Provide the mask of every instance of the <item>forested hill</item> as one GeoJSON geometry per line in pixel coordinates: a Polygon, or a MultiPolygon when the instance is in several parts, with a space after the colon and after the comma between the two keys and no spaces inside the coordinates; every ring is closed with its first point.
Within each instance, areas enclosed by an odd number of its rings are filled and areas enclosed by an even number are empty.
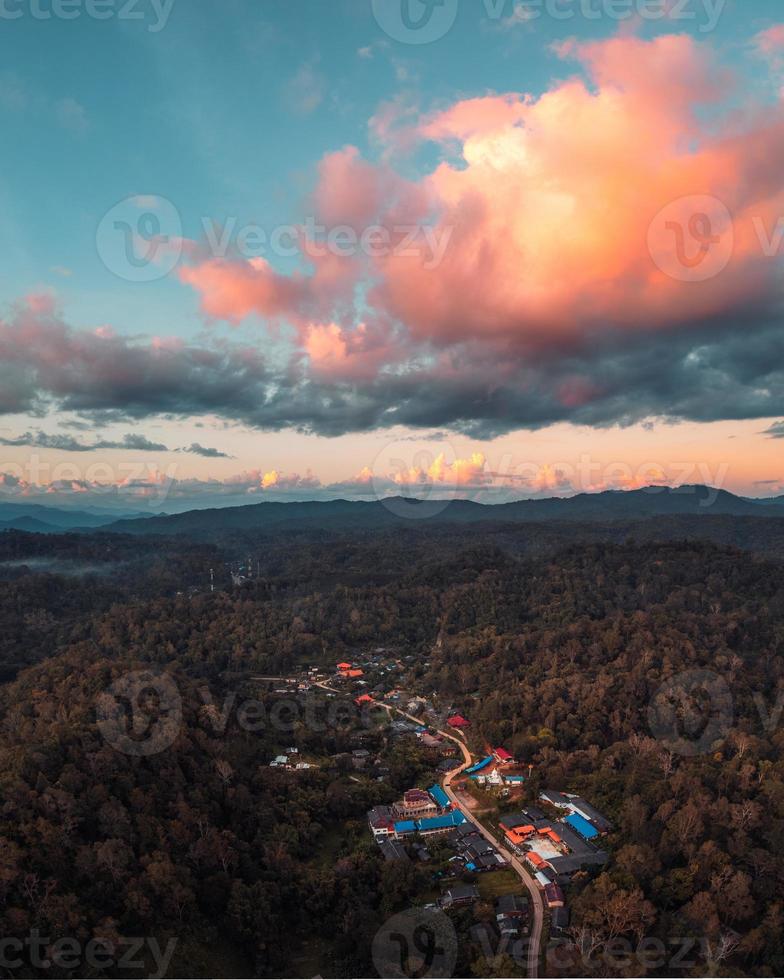
{"type": "Polygon", "coordinates": [[[510,522],[624,520],[673,515],[714,515],[784,517],[784,501],[778,498],[759,501],[744,499],[725,491],[703,486],[684,486],[679,488],[649,487],[633,491],[609,491],[566,498],[557,497],[492,505],[464,499],[434,499],[422,501],[398,497],[372,501],[347,501],[268,502],[240,507],[190,511],[180,514],[119,521],[107,526],[104,530],[135,534],[181,534],[280,526],[303,527],[360,527],[377,528],[415,521],[434,523],[510,522]]]}
{"type": "MultiPolygon", "coordinates": [[[[180,939],[170,976],[280,976],[293,952],[315,944],[320,955],[304,975],[371,976],[371,938],[389,915],[411,905],[424,872],[383,862],[362,818],[369,805],[391,801],[416,780],[415,741],[389,750],[387,783],[352,777],[337,761],[353,747],[336,727],[297,723],[294,733],[216,728],[201,691],[207,684],[217,706],[238,692],[236,679],[256,672],[279,674],[319,661],[329,664],[380,644],[411,659],[408,687],[437,695],[470,716],[473,747],[502,744],[534,768],[526,791],[529,803],[545,785],[581,792],[611,817],[610,861],[598,879],[581,881],[569,890],[574,925],[597,942],[653,937],[675,956],[689,938],[703,974],[716,950],[730,950],[720,973],[732,976],[781,976],[784,914],[784,764],[777,706],[784,686],[784,592],[780,565],[732,550],[694,542],[579,545],[546,557],[517,557],[485,545],[434,550],[429,562],[404,562],[405,541],[391,557],[387,582],[346,585],[347,572],[382,561],[386,545],[371,536],[314,556],[312,539],[289,542],[290,569],[331,558],[333,574],[323,585],[267,580],[212,594],[141,597],[107,606],[105,595],[83,590],[79,629],[70,629],[67,615],[50,657],[0,689],[0,935],[156,936],[162,947],[172,936],[180,939]],[[172,743],[158,754],[136,757],[117,752],[96,727],[96,700],[116,678],[146,667],[172,676],[182,699],[182,722],[172,743]],[[673,676],[706,671],[731,692],[732,708],[701,752],[673,754],[651,724],[650,706],[673,676]],[[301,775],[268,768],[275,753],[294,743],[320,760],[320,768],[301,775]]],[[[600,958],[576,975],[614,975],[600,958]]],[[[32,602],[8,607],[26,615],[37,612],[32,602]]],[[[468,960],[457,975],[480,975],[468,960]]]]}

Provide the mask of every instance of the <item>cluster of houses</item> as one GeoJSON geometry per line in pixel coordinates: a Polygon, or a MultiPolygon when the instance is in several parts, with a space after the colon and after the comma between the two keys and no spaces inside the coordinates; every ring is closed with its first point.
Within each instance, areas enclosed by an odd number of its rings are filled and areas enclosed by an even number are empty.
{"type": "Polygon", "coordinates": [[[521,786],[527,777],[521,774],[508,771],[518,766],[515,759],[504,747],[498,747],[490,750],[489,754],[469,768],[465,770],[465,774],[473,781],[482,786],[514,788],[521,786]]]}
{"type": "Polygon", "coordinates": [[[288,770],[307,770],[315,767],[310,763],[299,761],[292,757],[299,756],[299,750],[295,747],[290,747],[285,754],[280,754],[274,759],[269,764],[271,768],[280,768],[288,770]]]}
{"type": "MultiPolygon", "coordinates": [[[[487,955],[493,955],[497,952],[503,951],[514,955],[514,943],[530,932],[530,902],[527,895],[517,894],[508,894],[497,897],[494,904],[494,920],[478,922],[469,929],[469,936],[472,941],[480,945],[487,955]]],[[[439,900],[440,908],[449,909],[472,905],[481,897],[476,885],[460,883],[446,890],[439,900]]],[[[522,960],[525,954],[521,952],[516,954],[515,958],[522,960]]]]}
{"type": "Polygon", "coordinates": [[[393,678],[401,673],[416,659],[411,655],[400,657],[389,654],[385,648],[380,647],[371,653],[363,654],[360,660],[350,662],[346,660],[336,664],[332,681],[353,684],[358,687],[371,687],[379,694],[386,694],[394,683],[393,678]]]}
{"type": "MultiPolygon", "coordinates": [[[[514,954],[514,947],[509,945],[529,932],[529,899],[527,895],[510,894],[498,897],[495,902],[495,921],[485,921],[477,923],[469,929],[469,936],[472,941],[481,945],[482,949],[490,953],[503,951],[514,954]]],[[[523,955],[518,954],[515,959],[523,960],[523,955]]]]}
{"type": "Polygon", "coordinates": [[[453,807],[447,795],[440,785],[436,784],[425,790],[415,788],[405,792],[402,799],[391,806],[377,806],[368,813],[369,826],[385,857],[390,860],[407,858],[407,852],[401,842],[417,836],[443,835],[455,854],[450,859],[456,866],[456,872],[486,873],[507,867],[508,863],[458,808],[453,807]]]}
{"type": "Polygon", "coordinates": [[[562,885],[568,884],[577,872],[593,870],[605,864],[608,859],[607,853],[599,847],[597,841],[612,828],[608,820],[595,808],[580,796],[548,790],[540,794],[540,799],[562,811],[563,815],[556,820],[549,818],[538,807],[531,807],[502,817],[499,823],[509,847],[524,859],[544,894],[545,901],[552,914],[554,930],[562,929],[568,924],[568,915],[562,885]]]}
{"type": "Polygon", "coordinates": [[[492,844],[470,822],[466,822],[448,833],[446,839],[455,852],[455,856],[449,860],[457,865],[459,871],[466,871],[474,873],[485,873],[499,870],[508,866],[508,863],[492,844]]]}
{"type": "Polygon", "coordinates": [[[369,826],[377,842],[389,839],[399,840],[416,835],[426,836],[434,834],[442,834],[467,822],[462,811],[453,807],[448,797],[440,785],[435,784],[427,790],[413,789],[406,792],[401,800],[391,806],[376,806],[368,814],[369,826]]]}

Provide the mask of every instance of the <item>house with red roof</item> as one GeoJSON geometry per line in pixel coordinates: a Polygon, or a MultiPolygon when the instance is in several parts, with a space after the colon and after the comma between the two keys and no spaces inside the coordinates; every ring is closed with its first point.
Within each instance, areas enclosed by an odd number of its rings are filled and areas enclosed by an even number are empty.
{"type": "Polygon", "coordinates": [[[460,714],[456,714],[447,719],[447,725],[456,729],[463,729],[469,727],[470,722],[460,714]]]}
{"type": "Polygon", "coordinates": [[[355,704],[360,707],[366,704],[374,703],[373,697],[366,693],[361,695],[355,699],[355,704]]]}
{"type": "Polygon", "coordinates": [[[493,748],[492,753],[495,759],[499,764],[506,765],[510,765],[515,763],[514,757],[503,747],[493,748]]]}

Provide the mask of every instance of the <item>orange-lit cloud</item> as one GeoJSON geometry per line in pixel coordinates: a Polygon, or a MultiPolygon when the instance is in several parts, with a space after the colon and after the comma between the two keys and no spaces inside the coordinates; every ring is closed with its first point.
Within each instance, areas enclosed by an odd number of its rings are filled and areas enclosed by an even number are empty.
{"type": "MultiPolygon", "coordinates": [[[[465,100],[404,127],[406,136],[441,146],[443,161],[416,184],[394,177],[386,164],[372,166],[351,146],[323,159],[314,201],[327,224],[416,222],[436,213],[435,233],[450,235],[449,245],[435,269],[411,255],[353,256],[354,273],[326,274],[318,263],[312,276],[281,277],[264,262],[207,262],[183,273],[183,279],[200,289],[206,313],[236,321],[254,312],[263,317],[289,316],[296,322],[315,308],[329,308],[330,318],[303,333],[303,349],[331,375],[356,374],[349,352],[352,326],[351,295],[356,283],[365,279],[372,314],[403,324],[411,345],[446,347],[478,340],[523,354],[579,347],[613,331],[636,334],[702,324],[707,318],[730,316],[779,293],[779,271],[760,249],[760,227],[773,232],[784,205],[784,189],[779,162],[784,154],[784,109],[777,105],[752,108],[742,117],[720,108],[739,83],[715,63],[710,47],[682,34],[647,41],[629,35],[586,44],[563,43],[558,52],[581,68],[583,75],[566,78],[538,97],[516,92],[465,100]],[[704,282],[684,281],[663,272],[650,252],[677,248],[673,223],[681,222],[688,237],[691,197],[714,195],[733,215],[735,242],[728,268],[704,282]],[[669,205],[673,212],[656,227],[656,216],[669,205]]],[[[579,392],[565,392],[563,403],[570,406],[600,387],[586,380],[579,392]]],[[[394,363],[410,352],[389,350],[381,358],[394,363]]],[[[771,48],[779,36],[773,29],[758,44],[771,48]]]]}
{"type": "Polygon", "coordinates": [[[486,459],[484,453],[473,453],[470,458],[448,461],[445,454],[441,452],[428,467],[415,466],[395,472],[390,476],[398,486],[414,486],[430,484],[458,487],[470,487],[479,486],[491,482],[491,477],[486,471],[486,459]]]}
{"type": "MultiPolygon", "coordinates": [[[[652,416],[702,421],[784,416],[784,375],[780,338],[784,197],[784,104],[761,85],[756,94],[718,64],[710,44],[679,34],[645,40],[627,33],[608,40],[558,45],[564,76],[542,93],[485,94],[423,113],[404,99],[375,116],[374,134],[383,144],[377,161],[365,160],[355,147],[343,147],[322,158],[311,198],[314,219],[328,230],[343,226],[358,237],[353,251],[327,246],[303,224],[298,233],[301,263],[295,272],[281,272],[273,257],[213,256],[191,242],[180,278],[198,293],[205,316],[235,324],[254,316],[273,331],[274,351],[254,345],[129,342],[108,332],[76,331],[61,322],[49,299],[33,298],[16,316],[0,322],[0,411],[27,410],[53,404],[80,411],[123,411],[127,417],[205,412],[258,427],[334,435],[396,426],[443,428],[479,438],[566,421],[589,426],[629,425],[652,416]],[[386,232],[386,248],[375,249],[361,235],[372,225],[386,232]],[[414,147],[428,151],[400,165],[400,153],[414,147]]],[[[783,36],[777,27],[757,36],[750,47],[758,74],[768,73],[783,36]]]]}

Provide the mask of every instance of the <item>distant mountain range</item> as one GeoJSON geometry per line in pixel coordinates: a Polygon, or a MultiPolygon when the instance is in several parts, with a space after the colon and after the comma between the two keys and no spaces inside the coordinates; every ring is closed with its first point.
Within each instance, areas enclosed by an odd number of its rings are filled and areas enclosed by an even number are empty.
{"type": "Polygon", "coordinates": [[[608,491],[571,497],[524,500],[496,505],[479,503],[464,499],[423,501],[399,497],[367,502],[342,500],[280,503],[270,502],[231,508],[190,511],[178,514],[117,521],[102,527],[106,531],[134,534],[200,534],[248,529],[280,529],[302,527],[342,528],[385,527],[403,522],[410,526],[419,520],[434,523],[585,521],[627,520],[670,515],[726,515],[748,517],[784,517],[784,497],[753,500],[734,495],[726,491],[696,485],[676,488],[650,487],[632,491],[608,491]]]}
{"type": "Polygon", "coordinates": [[[104,511],[99,508],[86,508],[82,510],[61,509],[40,504],[24,504],[0,502],[0,530],[19,530],[40,533],[60,533],[75,529],[95,529],[115,522],[119,519],[131,519],[146,516],[137,512],[133,513],[119,514],[115,511],[104,511]]]}

